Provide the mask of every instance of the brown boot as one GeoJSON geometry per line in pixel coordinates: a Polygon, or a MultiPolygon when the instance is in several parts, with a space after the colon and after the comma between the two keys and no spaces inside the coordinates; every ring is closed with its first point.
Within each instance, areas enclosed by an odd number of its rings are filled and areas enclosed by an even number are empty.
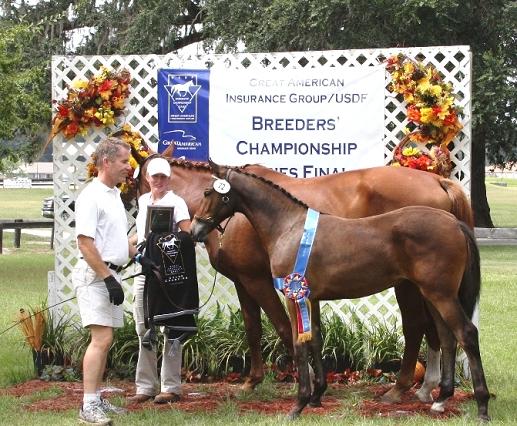
{"type": "Polygon", "coordinates": [[[180,396],[174,393],[164,392],[162,392],[154,398],[154,403],[160,404],[176,402],[180,400],[180,396]]]}
{"type": "Polygon", "coordinates": [[[134,394],[136,395],[127,398],[128,403],[138,403],[136,404],[142,403],[149,400],[153,398],[154,397],[150,395],[140,394],[134,394]]]}

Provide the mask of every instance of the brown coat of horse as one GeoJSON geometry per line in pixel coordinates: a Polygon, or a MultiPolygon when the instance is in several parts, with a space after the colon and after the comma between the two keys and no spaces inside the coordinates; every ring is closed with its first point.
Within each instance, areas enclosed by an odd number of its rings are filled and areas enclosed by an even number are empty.
{"type": "MultiPolygon", "coordinates": [[[[292,178],[263,166],[249,165],[245,169],[283,186],[313,208],[339,216],[353,218],[369,216],[411,205],[425,205],[451,212],[471,226],[473,221],[469,202],[460,186],[452,181],[433,174],[406,168],[388,167],[378,167],[306,179],[292,178]]],[[[254,229],[243,215],[238,214],[228,222],[223,236],[217,230],[211,233],[205,244],[213,267],[234,282],[240,302],[251,354],[251,369],[245,387],[252,388],[263,379],[264,369],[260,346],[261,334],[260,307],[265,311],[288,350],[292,353],[291,331],[288,318],[271,281],[271,273],[268,256],[261,244],[254,229]]],[[[403,318],[406,345],[400,375],[396,385],[384,396],[387,401],[398,401],[402,392],[413,384],[413,374],[422,336],[426,332],[429,345],[436,351],[440,350],[433,323],[429,317],[417,290],[410,283],[402,282],[395,290],[403,318]]],[[[198,209],[203,197],[203,191],[211,181],[211,169],[207,163],[169,159],[172,168],[171,185],[174,192],[186,199],[191,215],[198,209]]],[[[417,394],[422,401],[431,400],[430,392],[439,382],[439,366],[426,371],[425,384],[417,394]]],[[[455,360],[452,356],[444,361],[453,372],[455,360]]],[[[140,192],[147,192],[144,178],[140,182],[140,192]]],[[[434,364],[439,363],[439,358],[434,354],[434,364]]],[[[145,163],[141,171],[145,174],[145,163]]]]}
{"type": "MultiPolygon", "coordinates": [[[[480,281],[480,269],[479,254],[473,233],[465,223],[459,221],[451,214],[438,209],[421,206],[411,206],[368,218],[346,219],[329,215],[320,216],[305,275],[310,283],[312,338],[309,343],[298,340],[296,312],[294,301],[286,297],[291,320],[291,327],[299,376],[298,401],[289,414],[291,418],[297,417],[308,403],[318,405],[327,386],[321,362],[322,339],[320,329],[319,300],[365,297],[406,281],[413,283],[425,299],[436,323],[442,342],[456,339],[466,352],[472,374],[479,419],[488,420],[488,392],[479,351],[478,331],[469,318],[479,295],[480,281]],[[313,356],[315,371],[314,390],[311,394],[307,361],[309,345],[313,356]]],[[[218,193],[215,185],[204,190],[204,202],[195,214],[192,224],[192,234],[195,240],[204,241],[208,234],[222,221],[238,212],[244,214],[253,226],[268,254],[271,271],[275,277],[285,277],[292,272],[307,212],[307,205],[299,201],[284,189],[265,179],[241,170],[212,164],[215,177],[226,180],[230,192],[218,193]]]]}

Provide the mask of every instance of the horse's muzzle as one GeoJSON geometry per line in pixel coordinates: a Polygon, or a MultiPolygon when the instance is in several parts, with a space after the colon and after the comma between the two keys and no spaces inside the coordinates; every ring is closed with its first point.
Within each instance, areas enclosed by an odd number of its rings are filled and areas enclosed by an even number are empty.
{"type": "Polygon", "coordinates": [[[190,232],[194,241],[201,242],[206,242],[208,235],[208,233],[212,230],[207,223],[201,222],[196,219],[198,218],[194,218],[191,224],[191,228],[190,232]]]}

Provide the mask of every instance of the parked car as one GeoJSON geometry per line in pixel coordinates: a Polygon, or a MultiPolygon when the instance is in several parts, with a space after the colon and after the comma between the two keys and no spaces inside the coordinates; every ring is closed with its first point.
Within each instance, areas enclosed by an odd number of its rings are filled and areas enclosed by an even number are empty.
{"type": "MultiPolygon", "coordinates": [[[[50,197],[47,197],[43,199],[41,211],[41,215],[46,218],[54,219],[54,196],[50,197]]],[[[61,215],[62,219],[65,220],[69,218],[69,213],[65,211],[61,215]]],[[[63,195],[62,198],[63,202],[66,202],[70,197],[67,195],[63,195]]],[[[73,201],[70,205],[70,210],[74,211],[75,204],[73,201]]],[[[71,226],[75,226],[75,221],[71,222],[71,226]]]]}

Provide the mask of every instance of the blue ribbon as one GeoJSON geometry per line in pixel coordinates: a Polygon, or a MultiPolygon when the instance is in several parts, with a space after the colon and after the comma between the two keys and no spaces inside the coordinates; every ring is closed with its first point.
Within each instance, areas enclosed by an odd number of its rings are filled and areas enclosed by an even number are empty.
{"type": "MultiPolygon", "coordinates": [[[[306,218],[304,226],[304,231],[302,235],[293,272],[304,276],[305,274],[313,243],[315,236],[320,213],[319,212],[309,208],[307,212],[306,218]]],[[[285,277],[273,278],[274,287],[279,291],[283,291],[285,277]]]]}
{"type": "MultiPolygon", "coordinates": [[[[319,212],[309,208],[307,212],[304,228],[297,254],[293,273],[289,277],[294,274],[298,274],[303,278],[305,275],[315,236],[319,219],[319,212]]],[[[303,327],[303,332],[308,332],[311,330],[309,309],[306,296],[296,299],[299,308],[299,312],[303,327]]],[[[273,278],[274,285],[277,290],[284,291],[284,285],[287,277],[283,277],[281,278],[273,278]]],[[[293,282],[293,286],[297,286],[297,282],[293,282]]]]}

